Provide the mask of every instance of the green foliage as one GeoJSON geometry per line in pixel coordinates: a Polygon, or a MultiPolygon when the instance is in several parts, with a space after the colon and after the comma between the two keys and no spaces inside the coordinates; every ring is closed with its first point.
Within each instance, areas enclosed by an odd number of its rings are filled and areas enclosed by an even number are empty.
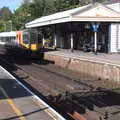
{"type": "Polygon", "coordinates": [[[55,12],[54,0],[45,0],[45,3],[43,15],[47,15],[55,13],[56,11],[55,12]]]}
{"type": "Polygon", "coordinates": [[[77,7],[79,4],[79,0],[55,0],[54,3],[55,9],[56,7],[56,12],[57,12],[61,11],[66,10],[77,7]]]}
{"type": "Polygon", "coordinates": [[[2,20],[6,21],[11,19],[12,15],[12,14],[9,8],[7,7],[3,7],[0,11],[0,15],[2,20]]]}
{"type": "Polygon", "coordinates": [[[23,29],[24,29],[25,25],[24,27],[25,23],[26,23],[30,21],[31,19],[30,9],[30,5],[29,0],[24,0],[25,2],[16,10],[14,12],[12,19],[14,25],[16,29],[16,30],[23,29]]]}
{"type": "Polygon", "coordinates": [[[10,31],[11,29],[11,23],[10,22],[12,18],[12,13],[8,7],[4,7],[0,9],[0,32],[6,31],[10,31]]]}
{"type": "Polygon", "coordinates": [[[0,20],[0,32],[6,31],[5,30],[5,22],[2,20],[0,20]]]}
{"type": "Polygon", "coordinates": [[[37,18],[38,16],[42,16],[44,12],[45,2],[45,0],[33,0],[33,1],[30,5],[30,11],[33,17],[33,18],[37,18]]]}

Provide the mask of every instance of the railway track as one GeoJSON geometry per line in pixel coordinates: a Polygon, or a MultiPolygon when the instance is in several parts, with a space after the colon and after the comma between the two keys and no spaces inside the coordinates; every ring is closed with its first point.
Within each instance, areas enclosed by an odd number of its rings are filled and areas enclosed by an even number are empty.
{"type": "Polygon", "coordinates": [[[0,60],[1,64],[5,67],[10,71],[12,67],[12,72],[18,76],[20,77],[21,73],[24,77],[22,78],[25,82],[24,83],[30,84],[31,87],[35,89],[42,94],[47,102],[60,113],[64,116],[66,117],[66,119],[70,120],[74,119],[75,120],[118,120],[119,118],[120,112],[120,102],[119,104],[120,99],[120,95],[114,92],[110,89],[103,88],[98,85],[92,84],[92,82],[88,81],[76,80],[74,79],[70,76],[64,74],[55,68],[55,70],[53,70],[53,68],[48,65],[48,67],[44,67],[43,65],[36,64],[36,60],[31,60],[19,61],[19,58],[16,59],[12,56],[4,58],[6,59],[1,58],[0,60]]]}

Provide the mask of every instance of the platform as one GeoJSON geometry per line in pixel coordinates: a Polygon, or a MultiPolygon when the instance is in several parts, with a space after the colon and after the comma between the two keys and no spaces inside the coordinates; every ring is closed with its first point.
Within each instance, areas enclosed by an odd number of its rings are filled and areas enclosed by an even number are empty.
{"type": "Polygon", "coordinates": [[[120,55],[118,54],[113,54],[97,53],[97,55],[92,52],[87,52],[75,51],[71,52],[70,50],[59,50],[57,51],[46,52],[44,56],[44,57],[46,60],[53,61],[55,64],[72,70],[75,71],[85,74],[89,76],[91,76],[95,77],[99,79],[106,79],[112,81],[120,81],[120,55]]]}
{"type": "Polygon", "coordinates": [[[0,119],[3,120],[66,120],[53,109],[42,100],[39,98],[33,93],[29,90],[21,83],[14,77],[2,67],[0,65],[0,119]]]}
{"type": "Polygon", "coordinates": [[[109,54],[105,53],[107,54],[103,53],[99,53],[95,54],[94,52],[84,52],[76,50],[75,49],[72,53],[71,50],[64,49],[66,50],[61,49],[57,51],[54,51],[46,52],[46,54],[56,55],[68,57],[70,58],[83,59],[89,60],[95,62],[101,63],[105,63],[114,64],[119,66],[120,64],[120,60],[119,62],[120,58],[120,54],[118,53],[109,54]]]}

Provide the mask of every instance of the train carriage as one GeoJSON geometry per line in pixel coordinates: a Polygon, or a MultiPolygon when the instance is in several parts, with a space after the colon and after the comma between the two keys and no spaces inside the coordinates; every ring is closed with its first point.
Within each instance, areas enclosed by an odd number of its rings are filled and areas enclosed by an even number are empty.
{"type": "Polygon", "coordinates": [[[17,35],[16,31],[12,31],[10,32],[1,32],[0,35],[0,53],[4,54],[5,53],[11,53],[9,52],[13,53],[14,51],[14,53],[18,51],[19,45],[19,43],[16,36],[17,35]]]}
{"type": "Polygon", "coordinates": [[[42,41],[40,37],[39,38],[40,35],[37,30],[24,30],[20,31],[17,31],[17,40],[19,41],[19,45],[23,48],[21,49],[24,49],[26,53],[27,54],[30,56],[39,56],[40,54],[40,52],[42,48],[42,41]]]}
{"type": "Polygon", "coordinates": [[[13,32],[4,32],[0,33],[0,45],[18,45],[19,44],[16,37],[17,34],[16,31],[11,31],[13,32]]]}
{"type": "Polygon", "coordinates": [[[42,42],[37,31],[38,30],[23,30],[19,31],[5,32],[0,33],[0,45],[4,46],[6,49],[10,49],[15,51],[18,52],[18,48],[20,52],[21,51],[25,53],[25,55],[34,56],[38,56],[40,53],[41,48],[42,50],[42,42]]]}

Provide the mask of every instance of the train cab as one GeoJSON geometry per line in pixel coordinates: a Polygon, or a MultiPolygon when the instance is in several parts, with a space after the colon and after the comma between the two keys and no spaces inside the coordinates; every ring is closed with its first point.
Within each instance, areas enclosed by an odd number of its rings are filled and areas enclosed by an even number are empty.
{"type": "Polygon", "coordinates": [[[19,42],[19,43],[21,46],[22,47],[25,49],[33,51],[37,51],[42,47],[42,43],[40,41],[39,43],[38,36],[38,32],[34,30],[35,31],[29,30],[24,30],[22,31],[17,31],[17,38],[19,42]]]}
{"type": "Polygon", "coordinates": [[[34,55],[32,56],[36,56],[36,54],[39,55],[40,53],[40,51],[42,47],[42,41],[39,39],[41,39],[39,34],[37,30],[26,30],[28,29],[24,30],[18,31],[4,32],[0,33],[0,47],[1,45],[3,46],[7,49],[11,49],[13,52],[13,50],[17,52],[19,52],[16,50],[18,50],[27,54],[31,56],[34,55]]]}
{"type": "Polygon", "coordinates": [[[38,39],[40,39],[39,34],[37,30],[24,30],[20,31],[17,31],[17,39],[19,42],[19,46],[20,44],[21,48],[25,50],[25,53],[26,51],[28,55],[32,56],[36,56],[36,54],[39,55],[40,53],[40,51],[42,47],[42,41],[38,39]]]}

